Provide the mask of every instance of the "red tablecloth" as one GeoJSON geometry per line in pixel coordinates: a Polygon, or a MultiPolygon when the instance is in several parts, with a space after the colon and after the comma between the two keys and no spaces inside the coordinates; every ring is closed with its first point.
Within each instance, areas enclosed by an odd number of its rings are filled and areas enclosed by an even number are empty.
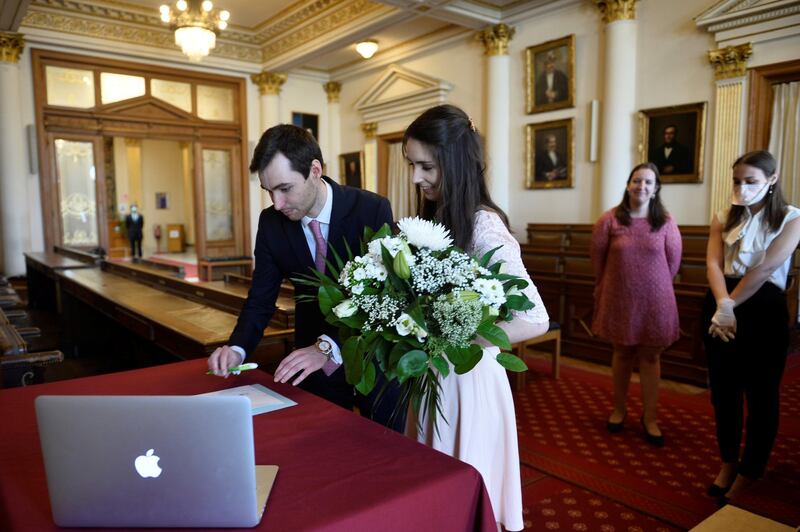
{"type": "Polygon", "coordinates": [[[284,531],[307,530],[346,531],[495,531],[496,527],[489,499],[480,476],[474,468],[413,441],[294,387],[274,383],[268,374],[253,370],[227,380],[204,375],[206,360],[193,360],[140,370],[0,391],[0,530],[58,530],[52,521],[34,409],[34,398],[41,394],[120,395],[191,395],[246,384],[260,383],[296,401],[298,406],[254,417],[255,451],[257,464],[278,464],[280,470],[260,526],[261,530],[284,531]]]}

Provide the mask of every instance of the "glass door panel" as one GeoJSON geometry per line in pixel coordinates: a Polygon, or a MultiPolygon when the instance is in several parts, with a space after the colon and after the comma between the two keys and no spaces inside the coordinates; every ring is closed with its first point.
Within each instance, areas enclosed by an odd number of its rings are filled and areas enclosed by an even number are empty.
{"type": "Polygon", "coordinates": [[[62,235],[62,244],[68,246],[99,247],[97,211],[97,191],[94,143],[90,141],[79,141],[63,139],[55,139],[55,156],[61,215],[62,235]]]}
{"type": "Polygon", "coordinates": [[[234,219],[233,208],[231,151],[222,149],[203,149],[202,154],[205,221],[205,238],[207,242],[220,241],[230,241],[234,239],[234,219]]]}

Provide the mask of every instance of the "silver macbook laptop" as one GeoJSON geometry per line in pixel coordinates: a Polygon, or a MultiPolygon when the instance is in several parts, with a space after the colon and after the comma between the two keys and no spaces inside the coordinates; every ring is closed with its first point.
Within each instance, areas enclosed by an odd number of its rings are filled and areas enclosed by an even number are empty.
{"type": "Polygon", "coordinates": [[[122,527],[252,527],[259,524],[278,466],[259,466],[255,467],[251,407],[248,398],[236,396],[39,396],[35,402],[40,437],[54,522],[59,526],[122,527]]]}

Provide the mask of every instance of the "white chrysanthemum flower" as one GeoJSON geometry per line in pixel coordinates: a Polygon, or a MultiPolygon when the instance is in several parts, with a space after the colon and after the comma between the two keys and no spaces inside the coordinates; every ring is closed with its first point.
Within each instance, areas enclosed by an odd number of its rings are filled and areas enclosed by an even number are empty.
{"type": "Polygon", "coordinates": [[[411,218],[407,217],[402,219],[397,223],[400,230],[405,236],[409,244],[413,245],[418,248],[425,248],[434,251],[441,251],[446,249],[451,246],[453,241],[448,230],[443,226],[417,217],[411,218]]]}

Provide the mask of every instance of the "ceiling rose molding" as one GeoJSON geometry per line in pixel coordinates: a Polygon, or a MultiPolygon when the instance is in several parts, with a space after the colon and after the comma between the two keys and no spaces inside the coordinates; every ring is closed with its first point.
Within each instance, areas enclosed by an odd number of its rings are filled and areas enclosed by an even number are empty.
{"type": "MultiPolygon", "coordinates": [[[[91,19],[40,11],[31,11],[24,17],[22,27],[53,31],[59,33],[66,33],[88,37],[172,50],[176,49],[172,32],[165,28],[153,29],[123,23],[114,20],[108,21],[91,19]]],[[[248,47],[220,40],[214,51],[215,56],[249,62],[260,62],[261,52],[257,47],[248,47]]]]}
{"type": "Polygon", "coordinates": [[[361,114],[364,121],[370,123],[376,123],[401,117],[416,116],[429,108],[446,102],[449,92],[453,89],[453,85],[446,81],[436,78],[396,65],[391,65],[369,89],[355,102],[355,107],[361,114]]]}

